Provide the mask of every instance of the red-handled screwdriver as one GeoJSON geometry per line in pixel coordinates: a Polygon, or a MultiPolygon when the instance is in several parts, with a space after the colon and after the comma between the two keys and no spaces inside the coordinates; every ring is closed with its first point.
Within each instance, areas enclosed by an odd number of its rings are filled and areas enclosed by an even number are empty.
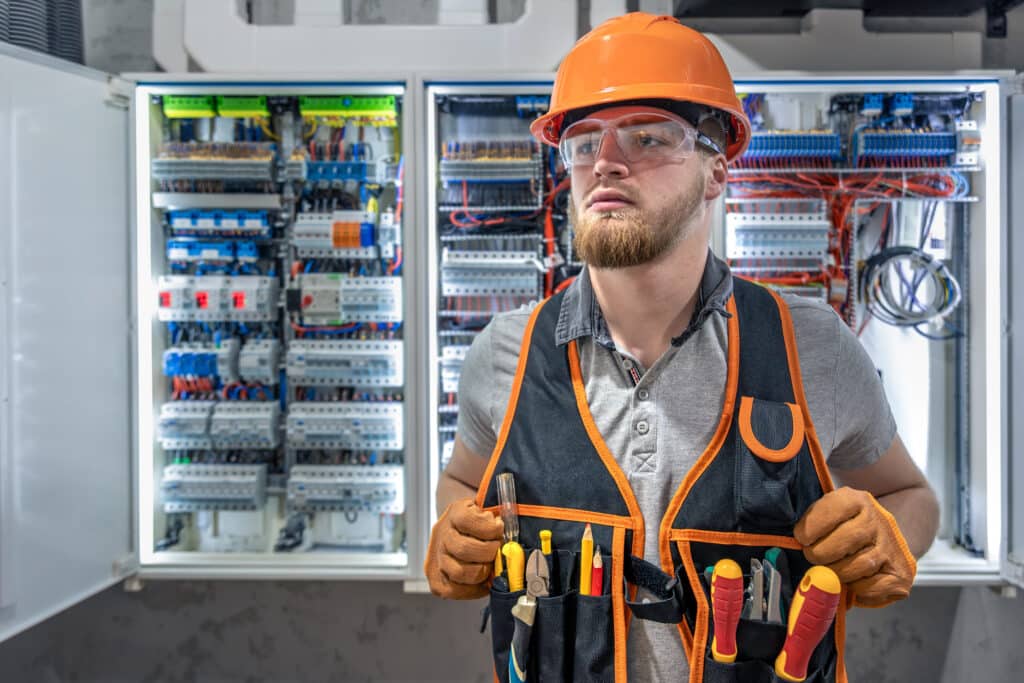
{"type": "Polygon", "coordinates": [[[711,649],[714,662],[731,663],[735,661],[738,653],[736,638],[736,630],[740,618],[744,600],[744,591],[742,570],[736,562],[727,558],[718,561],[714,567],[711,582],[711,599],[713,612],[714,632],[711,649]]]}
{"type": "Polygon", "coordinates": [[[834,619],[841,594],[841,584],[836,574],[826,566],[813,566],[805,574],[793,599],[789,615],[786,641],[775,662],[775,674],[784,680],[797,683],[805,680],[810,657],[834,619]]]}

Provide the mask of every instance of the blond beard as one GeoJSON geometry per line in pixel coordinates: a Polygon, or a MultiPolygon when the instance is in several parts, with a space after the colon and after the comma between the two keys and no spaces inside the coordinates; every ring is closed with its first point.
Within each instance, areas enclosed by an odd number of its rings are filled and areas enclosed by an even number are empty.
{"type": "Polygon", "coordinates": [[[573,248],[584,262],[595,268],[625,268],[650,262],[668,251],[691,233],[705,190],[705,178],[698,174],[696,183],[675,202],[663,209],[653,212],[633,206],[620,210],[591,214],[579,210],[570,199],[570,214],[574,217],[573,224],[574,229],[573,248]]]}

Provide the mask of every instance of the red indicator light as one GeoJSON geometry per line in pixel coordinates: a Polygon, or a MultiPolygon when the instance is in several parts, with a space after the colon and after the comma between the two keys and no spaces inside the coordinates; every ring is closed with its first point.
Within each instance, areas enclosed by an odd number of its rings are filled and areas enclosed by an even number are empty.
{"type": "Polygon", "coordinates": [[[197,307],[203,309],[207,309],[209,302],[209,297],[208,292],[202,291],[196,293],[196,299],[197,307]]]}
{"type": "Polygon", "coordinates": [[[233,304],[236,309],[241,309],[245,308],[245,292],[240,291],[232,292],[232,298],[233,304]]]}
{"type": "Polygon", "coordinates": [[[159,293],[159,306],[163,308],[167,308],[171,307],[172,303],[172,297],[171,292],[167,291],[163,291],[159,293]]]}

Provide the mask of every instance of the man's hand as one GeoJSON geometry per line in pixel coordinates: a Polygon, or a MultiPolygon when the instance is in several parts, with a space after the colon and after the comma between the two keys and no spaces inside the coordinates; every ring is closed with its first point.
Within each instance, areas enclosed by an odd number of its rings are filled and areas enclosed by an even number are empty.
{"type": "Polygon", "coordinates": [[[472,499],[468,498],[452,502],[438,520],[431,533],[424,570],[432,592],[440,597],[454,599],[471,599],[483,597],[489,592],[486,583],[492,572],[494,561],[502,540],[503,526],[500,518],[479,508],[472,499]]]}
{"type": "Polygon", "coordinates": [[[858,606],[880,607],[908,596],[916,571],[916,562],[892,515],[880,505],[872,495],[865,491],[844,487],[827,494],[813,504],[794,529],[794,536],[804,547],[805,557],[813,564],[825,565],[834,570],[842,582],[849,585],[858,606]]]}

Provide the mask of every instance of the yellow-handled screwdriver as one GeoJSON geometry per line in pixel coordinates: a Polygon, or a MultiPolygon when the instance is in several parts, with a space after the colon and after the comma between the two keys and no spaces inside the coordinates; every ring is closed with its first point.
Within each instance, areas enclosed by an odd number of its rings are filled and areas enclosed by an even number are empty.
{"type": "Polygon", "coordinates": [[[516,592],[524,589],[525,561],[524,552],[521,545],[517,542],[513,541],[509,541],[503,545],[501,551],[505,558],[510,592],[516,592]]]}

